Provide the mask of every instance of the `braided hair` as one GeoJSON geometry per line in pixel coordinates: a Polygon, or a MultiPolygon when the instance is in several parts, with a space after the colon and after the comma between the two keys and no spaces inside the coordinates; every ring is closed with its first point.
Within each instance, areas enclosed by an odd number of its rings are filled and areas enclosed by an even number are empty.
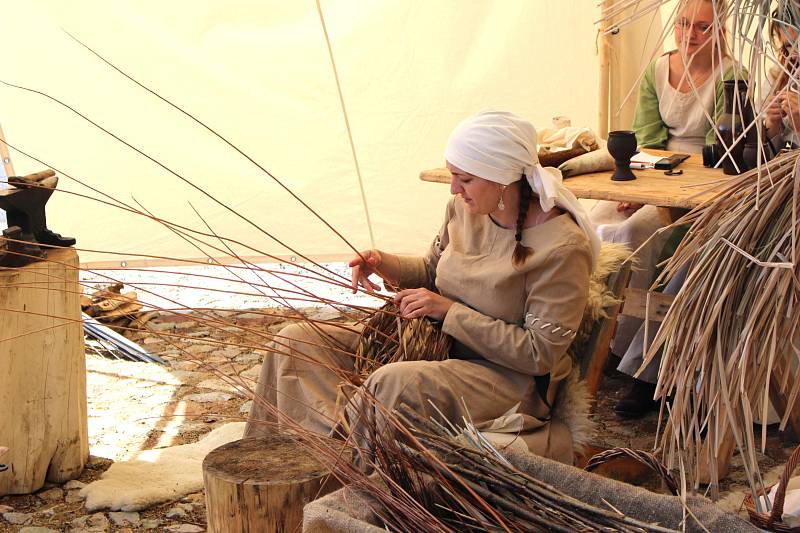
{"type": "Polygon", "coordinates": [[[516,243],[512,256],[512,264],[517,267],[523,264],[527,258],[533,254],[533,249],[522,244],[522,237],[523,227],[533,194],[531,187],[524,175],[520,182],[519,207],[517,220],[515,237],[516,243]]]}

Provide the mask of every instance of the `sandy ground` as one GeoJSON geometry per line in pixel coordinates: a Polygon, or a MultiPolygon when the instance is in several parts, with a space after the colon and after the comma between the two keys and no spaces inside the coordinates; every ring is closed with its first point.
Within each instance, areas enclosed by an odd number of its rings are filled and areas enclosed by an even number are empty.
{"type": "MultiPolygon", "coordinates": [[[[260,367],[264,334],[277,332],[286,325],[285,310],[265,303],[268,299],[262,295],[247,296],[198,290],[167,292],[161,286],[162,295],[179,302],[184,307],[213,307],[219,309],[211,315],[194,313],[167,313],[147,324],[150,330],[133,336],[137,343],[163,358],[167,364],[137,363],[105,358],[87,350],[89,432],[91,460],[79,479],[60,486],[48,484],[35,494],[0,497],[0,532],[19,531],[38,533],[49,531],[168,531],[188,533],[205,530],[205,506],[202,492],[137,513],[87,513],[77,493],[81,485],[97,478],[115,461],[123,460],[142,450],[194,442],[212,429],[230,421],[244,420],[249,406],[246,395],[220,378],[234,376],[243,388],[253,386],[260,367]]],[[[594,443],[599,448],[622,446],[643,449],[652,449],[657,422],[656,414],[635,422],[617,420],[611,408],[625,386],[624,378],[612,374],[604,380],[594,412],[599,431],[594,443]]],[[[770,471],[783,464],[795,444],[783,441],[776,431],[770,429],[766,454],[759,457],[763,472],[770,471]]],[[[732,494],[726,504],[735,509],[740,504],[745,477],[739,460],[735,459],[731,475],[723,483],[724,496],[732,494]]],[[[140,292],[151,280],[148,273],[130,271],[111,275],[140,292]]],[[[181,272],[181,281],[196,280],[209,285],[208,273],[222,272],[220,267],[199,267],[197,272],[181,272]]],[[[375,300],[366,296],[353,296],[338,289],[330,293],[335,299],[358,305],[374,305],[375,300]]],[[[344,320],[331,306],[305,309],[318,318],[344,320]]],[[[220,291],[228,291],[236,282],[218,280],[220,291]]],[[[342,264],[331,268],[346,272],[342,264]]]]}

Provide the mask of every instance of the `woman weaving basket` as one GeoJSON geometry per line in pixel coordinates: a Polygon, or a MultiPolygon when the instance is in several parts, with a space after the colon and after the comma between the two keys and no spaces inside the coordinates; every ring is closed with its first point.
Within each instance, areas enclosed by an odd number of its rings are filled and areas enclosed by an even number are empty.
{"type": "MultiPolygon", "coordinates": [[[[451,194],[441,229],[425,257],[404,257],[370,249],[349,263],[353,270],[353,287],[378,288],[367,277],[373,273],[401,289],[394,298],[404,318],[426,317],[441,322],[442,331],[454,339],[446,361],[409,361],[386,364],[371,374],[361,386],[389,410],[404,403],[425,416],[435,415],[431,402],[450,420],[457,421],[468,415],[479,429],[503,425],[507,431],[519,435],[531,451],[568,463],[573,461],[572,440],[565,426],[549,418],[559,386],[573,368],[567,350],[579,326],[587,299],[590,276],[600,243],[581,205],[562,185],[559,171],[538,165],[537,134],[532,124],[508,112],[485,111],[462,121],[450,135],[444,157],[452,174],[451,194]]],[[[357,430],[358,392],[348,402],[336,401],[341,378],[333,369],[353,370],[353,349],[358,337],[350,331],[326,329],[339,343],[339,350],[318,348],[320,336],[307,325],[294,324],[280,333],[297,341],[287,343],[303,355],[299,357],[268,352],[256,392],[305,428],[324,434],[331,432],[342,411],[357,430]]],[[[263,403],[255,401],[245,435],[252,436],[270,429],[260,421],[271,419],[263,403]]]]}

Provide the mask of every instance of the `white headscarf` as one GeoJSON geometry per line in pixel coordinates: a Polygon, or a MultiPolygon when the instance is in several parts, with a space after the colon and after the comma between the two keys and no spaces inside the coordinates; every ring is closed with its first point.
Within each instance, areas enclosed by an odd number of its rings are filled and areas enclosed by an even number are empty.
{"type": "Polygon", "coordinates": [[[542,167],[538,159],[536,130],[531,123],[509,112],[487,110],[461,121],[449,136],[444,158],[453,165],[466,172],[487,180],[506,185],[516,182],[524,176],[539,199],[542,210],[546,212],[557,206],[571,214],[590,242],[594,266],[599,255],[600,241],[586,211],[573,194],[563,185],[561,171],[551,167],[542,167]]]}

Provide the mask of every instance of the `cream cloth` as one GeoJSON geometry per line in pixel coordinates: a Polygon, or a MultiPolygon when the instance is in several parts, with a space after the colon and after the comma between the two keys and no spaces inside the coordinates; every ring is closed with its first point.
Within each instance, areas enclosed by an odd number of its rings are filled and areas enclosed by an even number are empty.
{"type": "Polygon", "coordinates": [[[563,185],[561,171],[551,167],[542,167],[538,159],[536,130],[531,123],[509,112],[487,110],[461,121],[450,135],[445,151],[445,160],[466,172],[490,181],[507,185],[517,181],[524,176],[539,199],[542,210],[546,212],[557,206],[571,214],[589,241],[592,249],[592,262],[594,267],[600,250],[600,241],[586,211],[573,194],[563,185]]]}
{"type": "Polygon", "coordinates": [[[555,152],[581,147],[590,152],[593,146],[597,144],[596,136],[589,128],[585,128],[568,126],[560,128],[540,128],[537,133],[539,138],[538,147],[544,151],[555,152]]]}

